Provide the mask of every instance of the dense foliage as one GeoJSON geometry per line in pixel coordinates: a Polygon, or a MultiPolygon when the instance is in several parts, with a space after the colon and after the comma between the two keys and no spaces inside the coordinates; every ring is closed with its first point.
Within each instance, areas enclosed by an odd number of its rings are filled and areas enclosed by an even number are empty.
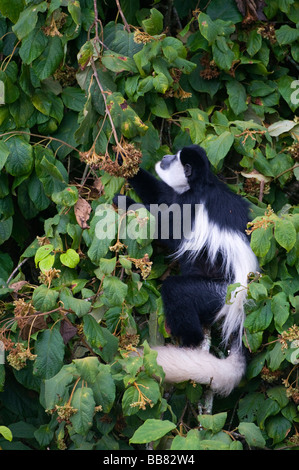
{"type": "MultiPolygon", "coordinates": [[[[5,359],[0,366],[0,446],[5,449],[136,449],[148,446],[155,449],[270,449],[298,447],[298,413],[299,295],[299,224],[298,185],[299,127],[295,113],[298,108],[299,8],[295,0],[247,1],[198,0],[141,2],[137,0],[106,2],[87,0],[0,0],[0,285],[1,344],[5,350],[5,359]],[[169,272],[177,270],[162,247],[143,235],[153,221],[147,212],[137,211],[126,216],[117,212],[111,201],[116,192],[125,192],[135,198],[124,177],[134,173],[139,164],[151,171],[161,156],[191,143],[203,145],[215,172],[234,190],[251,201],[253,221],[248,225],[252,247],[261,262],[262,276],[253,274],[248,290],[248,304],[244,341],[249,357],[247,373],[239,387],[226,399],[214,397],[211,415],[205,408],[209,391],[199,384],[183,383],[169,388],[149,346],[170,341],[165,329],[160,293],[161,282],[169,272]],[[144,356],[129,356],[138,344],[144,346],[144,356]],[[98,237],[99,226],[107,232],[105,240],[98,237]],[[125,163],[120,169],[116,156],[120,153],[125,163]],[[136,236],[128,236],[128,226],[136,236]]],[[[213,353],[217,353],[217,332],[212,330],[213,353]]]]}

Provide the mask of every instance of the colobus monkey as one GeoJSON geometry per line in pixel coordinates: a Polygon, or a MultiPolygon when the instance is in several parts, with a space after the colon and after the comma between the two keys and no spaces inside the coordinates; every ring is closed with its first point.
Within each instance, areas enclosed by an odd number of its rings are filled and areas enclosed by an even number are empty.
{"type": "MultiPolygon", "coordinates": [[[[169,247],[180,264],[181,275],[170,276],[163,281],[161,293],[167,325],[173,336],[180,338],[182,347],[173,346],[155,347],[158,352],[157,361],[164,369],[166,381],[176,383],[190,379],[203,384],[210,384],[212,390],[221,395],[228,395],[241,379],[245,370],[245,360],[242,353],[242,339],[244,316],[244,305],[247,293],[248,274],[258,270],[257,260],[251,249],[245,231],[248,220],[248,204],[244,199],[230,191],[227,186],[212,173],[205,151],[196,144],[184,148],[175,155],[166,155],[156,165],[155,169],[161,181],[141,168],[129,181],[147,209],[158,206],[168,210],[170,228],[168,240],[164,238],[163,211],[157,215],[158,235],[169,247]],[[203,327],[212,325],[217,320],[222,320],[222,342],[227,346],[232,339],[230,355],[224,359],[220,359],[199,347],[204,337],[203,327]],[[241,283],[232,294],[230,302],[225,302],[227,286],[235,283],[241,283]],[[175,218],[172,208],[180,209],[180,235],[174,224],[175,218]],[[184,218],[188,213],[190,217],[191,223],[188,231],[184,218]]],[[[123,195],[127,207],[135,201],[123,195]]],[[[113,201],[119,205],[120,201],[116,196],[113,201]]]]}

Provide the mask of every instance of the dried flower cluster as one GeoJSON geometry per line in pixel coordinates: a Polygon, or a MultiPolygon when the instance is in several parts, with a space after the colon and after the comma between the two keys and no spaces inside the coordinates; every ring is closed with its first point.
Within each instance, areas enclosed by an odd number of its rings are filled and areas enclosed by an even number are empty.
{"type": "Polygon", "coordinates": [[[88,165],[94,170],[95,170],[99,169],[103,161],[104,158],[105,160],[105,155],[100,155],[96,153],[94,146],[92,146],[90,150],[84,152],[80,152],[80,160],[88,165]]]}
{"type": "Polygon", "coordinates": [[[295,143],[287,149],[290,153],[292,157],[295,161],[299,161],[299,143],[295,143]]]}
{"type": "Polygon", "coordinates": [[[207,80],[210,80],[219,76],[220,72],[216,65],[215,61],[213,59],[211,62],[210,57],[208,53],[204,55],[203,56],[200,61],[201,65],[205,68],[199,73],[201,77],[207,80]]]}
{"type": "Polygon", "coordinates": [[[293,343],[292,347],[299,347],[299,326],[295,325],[294,325],[287,330],[281,333],[280,337],[279,335],[279,340],[283,349],[287,349],[288,347],[288,342],[289,342],[293,343]],[[295,346],[293,342],[298,342],[298,346],[295,343],[295,346]]]}
{"type": "Polygon", "coordinates": [[[43,246],[49,244],[50,244],[50,242],[48,238],[44,236],[45,237],[41,237],[37,236],[36,239],[37,237],[38,244],[39,246],[43,246]]]}
{"type": "Polygon", "coordinates": [[[7,360],[12,367],[17,370],[20,370],[27,366],[27,360],[35,360],[36,356],[37,355],[33,355],[30,351],[29,348],[25,349],[24,345],[21,343],[17,343],[14,348],[10,350],[10,352],[7,357],[7,360]]]}
{"type": "Polygon", "coordinates": [[[123,334],[125,335],[121,335],[119,341],[119,345],[120,349],[124,349],[130,351],[136,351],[136,346],[138,346],[140,338],[140,336],[135,334],[123,334]]]}
{"type": "Polygon", "coordinates": [[[55,405],[54,409],[49,409],[45,411],[50,414],[54,414],[56,411],[58,416],[56,421],[60,422],[64,421],[69,422],[69,421],[72,416],[73,415],[79,411],[71,406],[73,405],[67,403],[64,405],[55,405]]]}
{"type": "Polygon", "coordinates": [[[61,270],[54,268],[52,268],[47,271],[42,272],[38,278],[41,283],[46,284],[49,288],[51,284],[53,279],[61,277],[60,276],[61,270]]]}
{"type": "Polygon", "coordinates": [[[114,147],[115,154],[115,158],[114,162],[107,154],[101,164],[101,169],[107,172],[112,175],[125,178],[129,178],[134,176],[138,172],[142,157],[141,151],[135,148],[134,144],[124,141],[121,143],[114,147]]]}
{"type": "Polygon", "coordinates": [[[282,372],[278,370],[279,371],[272,371],[266,367],[263,367],[261,371],[261,379],[268,383],[272,383],[274,382],[281,376],[282,372]]]}
{"type": "Polygon", "coordinates": [[[254,222],[250,222],[248,223],[248,227],[252,227],[247,230],[246,229],[246,234],[249,235],[255,230],[260,228],[264,228],[265,229],[272,223],[274,223],[274,220],[270,218],[274,213],[273,208],[272,210],[269,206],[268,208],[265,212],[265,216],[259,220],[258,220],[254,222]]]}
{"type": "MultiPolygon", "coordinates": [[[[260,193],[260,183],[261,182],[256,179],[252,178],[247,178],[244,183],[243,188],[246,193],[256,197],[259,197],[260,193]]],[[[270,184],[266,183],[263,189],[263,194],[269,194],[270,190],[270,184]]]]}
{"type": "Polygon", "coordinates": [[[141,391],[139,387],[140,386],[145,387],[143,388],[148,388],[141,384],[136,384],[138,383],[134,382],[134,386],[138,391],[138,399],[137,401],[130,404],[130,407],[137,407],[140,409],[145,410],[148,403],[151,408],[154,406],[154,405],[150,399],[143,393],[141,391]]]}
{"type": "Polygon", "coordinates": [[[286,388],[286,396],[292,399],[297,406],[299,403],[299,387],[298,382],[295,382],[295,385],[289,383],[288,379],[284,380],[282,380],[282,382],[286,388]]]}
{"type": "Polygon", "coordinates": [[[116,241],[115,245],[109,247],[110,251],[117,252],[117,253],[121,251],[126,249],[128,247],[119,241],[121,240],[117,240],[117,243],[116,241]]]}
{"type": "Polygon", "coordinates": [[[133,39],[135,43],[140,44],[145,44],[150,42],[154,39],[152,36],[145,32],[138,29],[136,29],[136,30],[134,33],[133,39]]]}
{"type": "Polygon", "coordinates": [[[63,35],[58,31],[62,28],[66,21],[68,15],[67,14],[60,11],[55,11],[51,16],[50,24],[47,26],[43,26],[42,28],[46,36],[53,36],[51,37],[57,36],[62,37],[63,35]]]}
{"type": "Polygon", "coordinates": [[[76,82],[76,76],[77,70],[73,67],[66,64],[62,64],[54,73],[53,75],[55,79],[59,81],[63,88],[65,87],[74,85],[76,82]]]}
{"type": "Polygon", "coordinates": [[[275,42],[277,41],[276,38],[275,29],[274,25],[270,23],[267,23],[258,28],[257,32],[264,38],[269,40],[271,44],[277,43],[275,42]]]}
{"type": "Polygon", "coordinates": [[[141,275],[143,279],[146,279],[150,273],[151,271],[152,263],[149,258],[148,254],[145,254],[143,258],[139,259],[128,258],[135,264],[135,266],[136,268],[141,270],[141,275]]]}

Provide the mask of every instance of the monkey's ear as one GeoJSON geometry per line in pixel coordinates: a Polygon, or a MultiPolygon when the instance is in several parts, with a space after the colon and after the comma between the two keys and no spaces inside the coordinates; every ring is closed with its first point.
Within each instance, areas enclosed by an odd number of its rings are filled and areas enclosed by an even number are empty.
{"type": "Polygon", "coordinates": [[[192,173],[192,167],[191,165],[187,163],[187,164],[184,165],[184,173],[186,177],[190,177],[192,173]]]}

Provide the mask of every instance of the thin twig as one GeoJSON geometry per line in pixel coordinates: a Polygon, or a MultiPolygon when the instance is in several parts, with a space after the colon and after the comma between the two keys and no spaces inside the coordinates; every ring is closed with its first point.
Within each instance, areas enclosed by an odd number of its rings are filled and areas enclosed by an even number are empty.
{"type": "Polygon", "coordinates": [[[117,5],[118,10],[122,18],[125,28],[128,32],[129,33],[131,32],[130,27],[124,15],[120,5],[119,0],[115,0],[117,5]]]}
{"type": "Polygon", "coordinates": [[[11,280],[14,276],[15,274],[19,269],[29,258],[26,258],[19,263],[19,264],[13,271],[10,275],[8,279],[7,280],[7,284],[8,286],[11,280]]]}
{"type": "Polygon", "coordinates": [[[10,131],[0,134],[0,138],[4,137],[5,136],[12,135],[10,136],[17,135],[29,135],[29,136],[42,138],[45,140],[53,140],[61,143],[62,144],[67,146],[73,150],[79,153],[81,152],[76,148],[60,139],[51,136],[47,136],[35,134],[30,132],[22,131],[14,130],[16,131],[10,131]]]}
{"type": "Polygon", "coordinates": [[[97,83],[102,95],[104,102],[105,107],[105,111],[109,118],[115,140],[118,145],[119,141],[115,127],[113,121],[112,117],[107,105],[107,101],[106,97],[105,92],[99,79],[95,64],[93,58],[91,58],[91,64],[93,71],[93,73],[97,83]]]}
{"type": "Polygon", "coordinates": [[[294,164],[291,168],[290,168],[286,170],[285,170],[274,178],[274,179],[278,179],[280,177],[284,174],[293,170],[298,167],[299,167],[299,163],[294,164]]]}

